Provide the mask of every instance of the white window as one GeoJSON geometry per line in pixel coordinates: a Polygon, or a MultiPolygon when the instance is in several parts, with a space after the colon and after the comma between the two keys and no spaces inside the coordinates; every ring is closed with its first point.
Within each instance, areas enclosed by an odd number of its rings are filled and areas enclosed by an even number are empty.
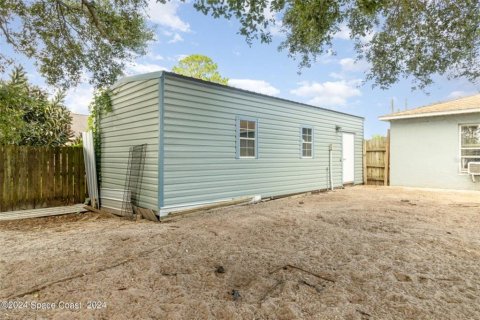
{"type": "Polygon", "coordinates": [[[301,129],[301,154],[302,158],[312,158],[313,156],[313,128],[304,127],[302,128],[301,129]]]}
{"type": "Polygon", "coordinates": [[[469,162],[480,162],[480,124],[475,124],[473,125],[461,125],[460,128],[460,168],[461,172],[467,172],[469,162]]]}
{"type": "Polygon", "coordinates": [[[237,139],[238,142],[237,147],[237,157],[242,158],[257,158],[257,119],[246,119],[238,118],[237,121],[238,132],[237,139]]]}

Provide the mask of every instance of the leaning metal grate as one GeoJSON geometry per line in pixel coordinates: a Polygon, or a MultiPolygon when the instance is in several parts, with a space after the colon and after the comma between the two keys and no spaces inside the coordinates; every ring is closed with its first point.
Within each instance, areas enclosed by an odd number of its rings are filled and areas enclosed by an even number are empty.
{"type": "Polygon", "coordinates": [[[127,168],[125,183],[125,188],[123,196],[122,206],[121,213],[124,216],[134,216],[133,206],[138,206],[138,203],[141,191],[144,166],[146,154],[146,150],[147,144],[140,145],[130,146],[127,168]]]}

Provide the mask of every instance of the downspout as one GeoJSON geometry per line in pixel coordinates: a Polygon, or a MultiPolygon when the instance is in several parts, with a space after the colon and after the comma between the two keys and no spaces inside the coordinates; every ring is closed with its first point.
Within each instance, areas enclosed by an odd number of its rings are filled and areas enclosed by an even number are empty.
{"type": "Polygon", "coordinates": [[[329,147],[329,180],[330,190],[333,190],[333,183],[332,166],[332,158],[333,144],[330,144],[329,147]]]}

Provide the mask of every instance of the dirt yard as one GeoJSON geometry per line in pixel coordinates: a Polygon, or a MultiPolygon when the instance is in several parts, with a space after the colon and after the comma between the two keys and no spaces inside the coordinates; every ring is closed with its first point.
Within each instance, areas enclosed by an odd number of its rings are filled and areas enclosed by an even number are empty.
{"type": "Polygon", "coordinates": [[[480,193],[455,192],[373,187],[354,187],[332,192],[286,198],[253,205],[232,207],[191,214],[160,223],[145,221],[134,222],[92,213],[0,223],[0,285],[0,319],[178,319],[480,319],[480,193]],[[15,301],[6,306],[14,309],[5,309],[4,301],[15,301]]]}

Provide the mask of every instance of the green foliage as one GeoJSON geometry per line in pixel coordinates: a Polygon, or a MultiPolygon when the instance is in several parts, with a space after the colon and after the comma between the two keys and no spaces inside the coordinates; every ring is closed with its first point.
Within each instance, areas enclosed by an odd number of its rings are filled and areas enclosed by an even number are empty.
{"type": "Polygon", "coordinates": [[[111,95],[112,93],[110,89],[97,89],[89,106],[90,114],[88,118],[88,130],[91,130],[93,135],[94,141],[94,146],[96,162],[97,176],[98,181],[100,185],[102,175],[101,174],[101,134],[99,126],[99,122],[102,115],[106,114],[112,111],[112,104],[111,95]]]}
{"type": "MultiPolygon", "coordinates": [[[[382,88],[387,88],[401,79],[411,77],[415,87],[423,88],[431,83],[434,75],[445,75],[450,78],[465,78],[475,83],[480,76],[480,2],[476,0],[455,1],[451,0],[434,1],[420,0],[254,0],[190,0],[194,7],[199,11],[217,18],[238,19],[240,26],[239,32],[250,43],[257,39],[266,43],[273,41],[269,27],[277,26],[280,19],[285,37],[279,48],[287,51],[292,58],[299,59],[300,68],[309,67],[319,56],[332,51],[332,41],[335,35],[342,27],[347,26],[355,46],[357,58],[365,60],[371,65],[365,79],[382,88]]],[[[80,0],[76,2],[69,0],[0,0],[0,42],[11,47],[11,51],[33,60],[48,83],[65,88],[78,84],[83,74],[87,74],[96,88],[107,87],[116,81],[127,61],[144,54],[147,43],[153,39],[153,33],[147,24],[147,0],[80,0]]],[[[16,61],[3,49],[0,53],[0,74],[16,61]]],[[[210,81],[225,83],[225,79],[218,76],[211,76],[210,81]]],[[[156,0],[163,3],[171,0],[156,0]]]]}
{"type": "Polygon", "coordinates": [[[99,89],[96,90],[93,98],[89,105],[90,114],[88,118],[88,130],[92,130],[95,134],[97,127],[98,122],[101,115],[108,113],[112,111],[111,90],[107,89],[99,89]]]}
{"type": "Polygon", "coordinates": [[[416,0],[404,1],[382,0],[228,0],[221,1],[194,0],[193,4],[196,9],[217,18],[238,19],[241,25],[239,33],[246,37],[247,42],[257,39],[268,43],[272,40],[269,28],[276,23],[275,18],[266,18],[271,16],[281,19],[285,40],[281,43],[280,48],[286,50],[291,57],[300,59],[300,67],[309,67],[316,58],[328,52],[332,52],[332,40],[341,27],[348,26],[351,38],[354,42],[358,59],[365,59],[371,66],[365,79],[382,88],[387,88],[402,78],[412,77],[414,87],[423,88],[432,83],[432,77],[438,74],[453,78],[465,78],[475,83],[480,76],[480,2],[476,0],[452,1],[447,0],[439,1],[416,0]]]}
{"type": "Polygon", "coordinates": [[[66,144],[73,135],[71,128],[71,123],[72,119],[70,113],[63,103],[64,95],[61,91],[50,100],[47,93],[38,87],[29,84],[25,73],[22,68],[14,68],[9,80],[5,81],[0,81],[0,107],[1,113],[0,120],[0,144],[11,144],[37,146],[61,146],[66,144]]]}
{"type": "Polygon", "coordinates": [[[76,137],[71,141],[71,146],[76,147],[83,147],[83,139],[81,135],[80,135],[76,137]]]}
{"type": "Polygon", "coordinates": [[[227,85],[228,83],[228,78],[223,78],[218,71],[218,65],[210,58],[204,55],[197,54],[193,54],[184,58],[180,60],[178,64],[172,68],[172,72],[191,77],[199,79],[217,83],[227,85]]]}
{"type": "MultiPolygon", "coordinates": [[[[98,1],[82,0],[77,1],[65,0],[42,1],[38,0],[0,0],[0,39],[3,46],[10,46],[13,51],[33,60],[48,84],[66,88],[77,85],[85,73],[91,76],[90,83],[97,87],[112,85],[122,72],[125,62],[145,53],[147,42],[153,39],[153,32],[147,27],[145,11],[147,4],[146,0],[102,0],[98,1]]],[[[15,62],[14,58],[8,55],[4,49],[0,51],[0,73],[5,71],[7,66],[15,62]]]]}
{"type": "Polygon", "coordinates": [[[13,144],[18,143],[21,139],[21,133],[25,126],[22,118],[23,114],[23,108],[18,108],[15,106],[25,106],[30,100],[26,89],[28,86],[26,77],[21,69],[16,69],[12,72],[10,81],[0,81],[0,144],[13,144]]]}
{"type": "Polygon", "coordinates": [[[371,136],[371,140],[375,140],[376,138],[376,140],[386,138],[382,135],[378,134],[374,134],[371,136]]]}

